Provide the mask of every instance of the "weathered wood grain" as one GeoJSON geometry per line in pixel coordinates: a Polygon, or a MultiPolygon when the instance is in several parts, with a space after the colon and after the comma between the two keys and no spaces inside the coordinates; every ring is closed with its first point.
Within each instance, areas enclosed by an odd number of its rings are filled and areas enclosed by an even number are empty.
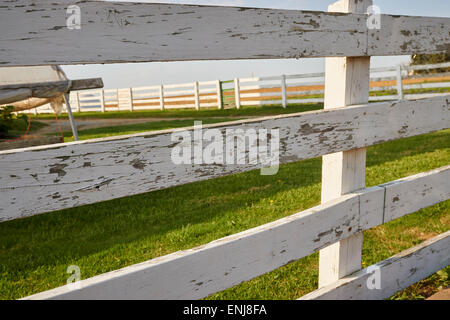
{"type": "MultiPolygon", "coordinates": [[[[368,103],[370,75],[370,57],[326,57],[325,65],[324,110],[338,106],[345,106],[368,103]]],[[[326,202],[341,195],[365,188],[366,158],[366,148],[356,149],[329,154],[322,156],[322,170],[321,201],[326,202]]],[[[363,233],[358,233],[321,250],[319,256],[319,288],[332,283],[343,277],[360,269],[363,243],[363,233]]],[[[373,4],[372,0],[339,0],[328,7],[329,12],[364,13],[373,4]]]]}
{"type": "Polygon", "coordinates": [[[446,52],[450,52],[450,27],[449,18],[443,18],[443,21],[438,18],[427,18],[412,16],[401,16],[381,15],[381,26],[380,30],[374,29],[368,31],[368,52],[370,56],[385,55],[398,55],[420,53],[431,53],[437,51],[446,52]],[[426,52],[428,47],[433,52],[426,52]],[[385,48],[380,48],[382,44],[385,48]]]}
{"type": "MultiPolygon", "coordinates": [[[[68,80],[41,82],[37,83],[25,83],[4,85],[0,85],[0,104],[6,104],[20,101],[19,104],[29,104],[36,108],[37,103],[27,103],[31,101],[22,102],[21,101],[32,97],[37,98],[52,98],[60,96],[63,93],[69,92],[71,90],[79,90],[101,88],[104,86],[101,78],[92,78],[90,79],[68,80]]],[[[21,110],[20,105],[14,105],[16,110],[21,110]]]]}
{"type": "Polygon", "coordinates": [[[35,91],[53,90],[57,90],[60,92],[66,92],[70,90],[83,90],[90,89],[103,88],[103,83],[101,78],[92,78],[88,79],[66,80],[33,83],[24,83],[16,84],[0,85],[0,90],[13,90],[11,89],[19,90],[25,88],[35,91]]]}
{"type": "MultiPolygon", "coordinates": [[[[28,299],[197,299],[227,288],[270,271],[301,258],[337,241],[342,240],[383,223],[384,193],[384,187],[378,186],[346,195],[315,207],[270,223],[232,235],[192,249],[181,251],[87,279],[80,281],[80,290],[72,290],[67,286],[57,288],[28,297],[28,299]]],[[[427,173],[429,180],[438,175],[442,175],[445,170],[449,170],[449,167],[427,173]]],[[[415,182],[413,178],[397,182],[406,188],[415,182]]],[[[400,202],[407,203],[411,198],[402,198],[400,202]]],[[[434,198],[436,202],[447,200],[434,198]]],[[[412,213],[403,211],[401,215],[412,213]]]]}
{"type": "Polygon", "coordinates": [[[32,91],[29,89],[12,89],[8,90],[4,89],[6,90],[0,90],[0,103],[1,105],[10,103],[26,99],[32,96],[32,91]]]}
{"type": "Polygon", "coordinates": [[[358,228],[359,213],[358,206],[358,196],[351,195],[331,203],[310,209],[292,216],[215,241],[203,246],[175,253],[81,281],[81,289],[74,291],[65,286],[29,297],[31,299],[46,299],[50,298],[63,299],[197,299],[232,286],[279,267],[303,256],[313,252],[322,246],[349,235],[349,230],[358,228]]]}
{"type": "Polygon", "coordinates": [[[388,259],[339,280],[335,283],[317,290],[302,297],[301,300],[366,300],[385,299],[391,296],[397,292],[425,278],[450,264],[450,230],[444,233],[424,242],[419,245],[402,252],[388,259]],[[379,268],[380,282],[380,289],[375,288],[369,289],[366,283],[372,281],[371,277],[375,277],[374,268],[379,268]]]}
{"type": "MultiPolygon", "coordinates": [[[[222,164],[174,164],[171,158],[172,149],[177,143],[171,140],[172,133],[186,129],[176,129],[53,145],[5,151],[0,151],[0,221],[8,220],[156,190],[183,184],[261,168],[263,164],[222,164]]],[[[334,152],[359,148],[388,141],[448,128],[450,123],[450,104],[446,96],[422,100],[381,103],[270,117],[203,126],[219,129],[225,142],[227,129],[279,129],[280,143],[280,164],[316,157],[334,152]]],[[[249,149],[247,145],[246,152],[247,161],[249,149]]],[[[205,141],[203,148],[209,146],[205,141]]],[[[187,129],[192,133],[192,127],[187,129]]]]}
{"type": "MultiPolygon", "coordinates": [[[[45,98],[52,98],[60,95],[65,92],[69,91],[71,83],[70,80],[63,80],[61,81],[56,81],[40,83],[33,84],[33,83],[24,84],[20,84],[4,85],[0,86],[0,96],[3,90],[9,91],[10,90],[20,90],[24,88],[29,88],[31,95],[28,97],[45,98]]],[[[4,101],[0,100],[0,103],[4,103],[4,101]]]]}
{"type": "Polygon", "coordinates": [[[103,88],[104,84],[103,83],[102,78],[90,78],[88,79],[79,79],[71,80],[71,83],[70,90],[85,90],[90,89],[103,88]]]}
{"type": "Polygon", "coordinates": [[[450,166],[447,166],[445,171],[438,169],[442,174],[431,175],[428,173],[422,173],[402,179],[384,184],[383,186],[386,190],[386,201],[384,219],[384,223],[388,222],[404,215],[405,212],[413,212],[427,207],[432,204],[436,203],[436,199],[441,199],[450,198],[450,166]],[[409,199],[407,201],[399,201],[403,198],[409,199]]]}
{"type": "Polygon", "coordinates": [[[126,62],[201,60],[220,59],[259,59],[339,56],[366,56],[421,53],[437,53],[448,52],[450,43],[449,34],[450,24],[448,18],[412,17],[382,15],[381,30],[368,30],[366,22],[368,16],[364,14],[344,14],[307,11],[169,4],[129,3],[98,1],[60,1],[2,0],[0,14],[0,65],[9,66],[55,64],[111,63],[126,62]],[[81,12],[81,29],[68,29],[65,21],[69,16],[66,11],[69,5],[79,5],[81,12]]]}

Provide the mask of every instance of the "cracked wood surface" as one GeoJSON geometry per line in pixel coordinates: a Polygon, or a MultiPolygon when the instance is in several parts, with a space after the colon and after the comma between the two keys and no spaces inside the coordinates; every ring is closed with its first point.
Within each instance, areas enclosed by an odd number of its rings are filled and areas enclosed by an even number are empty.
{"type": "MultiPolygon", "coordinates": [[[[245,148],[246,164],[173,164],[171,157],[172,148],[180,142],[172,142],[171,133],[187,129],[183,128],[123,136],[12,150],[0,151],[0,221],[8,220],[142,193],[188,183],[261,168],[261,164],[249,164],[248,158],[249,148],[245,148]]],[[[280,163],[286,163],[315,157],[335,152],[353,149],[448,128],[450,121],[450,104],[446,96],[420,100],[379,103],[239,121],[204,126],[203,129],[214,128],[219,130],[226,142],[226,129],[234,129],[279,129],[280,143],[280,163]]],[[[203,149],[210,145],[204,142],[203,149]]]]}
{"type": "MultiPolygon", "coordinates": [[[[90,79],[66,80],[30,83],[26,83],[3,85],[0,84],[0,104],[15,103],[19,102],[19,105],[14,105],[14,110],[23,110],[20,105],[25,103],[22,100],[34,97],[35,98],[54,98],[59,96],[63,93],[67,93],[73,90],[81,90],[103,88],[103,83],[101,78],[92,78],[90,79]]],[[[26,101],[25,104],[33,105],[36,106],[36,103],[30,103],[30,101],[26,101]]],[[[34,101],[40,101],[38,100],[34,99],[34,101]]]]}
{"type": "MultiPolygon", "coordinates": [[[[325,62],[324,110],[338,106],[347,106],[368,103],[369,97],[370,69],[370,57],[326,57],[325,62]]],[[[366,147],[352,150],[329,154],[322,156],[322,170],[321,201],[325,202],[329,200],[365,187],[366,161],[366,147]]],[[[319,287],[335,282],[340,278],[361,269],[363,234],[359,233],[333,244],[321,250],[319,254],[319,276],[318,283],[319,287]]],[[[373,4],[372,0],[340,0],[329,5],[328,12],[363,13],[373,4]]]]}
{"type": "Polygon", "coordinates": [[[422,173],[402,179],[381,185],[386,189],[385,199],[386,198],[384,218],[384,222],[388,222],[404,215],[405,212],[417,211],[436,203],[436,199],[446,199],[450,198],[450,169],[441,174],[430,177],[429,173],[422,173]],[[401,201],[402,198],[408,199],[415,198],[417,199],[414,201],[401,201]],[[420,203],[420,207],[416,205],[420,203]]]}
{"type": "MultiPolygon", "coordinates": [[[[389,199],[385,199],[385,187],[381,185],[343,196],[312,208],[261,226],[244,231],[209,243],[198,247],[177,252],[80,281],[80,290],[72,290],[67,285],[30,296],[25,299],[198,299],[233,286],[297,260],[333,243],[383,223],[383,208],[389,199]]],[[[418,179],[440,190],[439,194],[443,196],[446,187],[448,193],[448,184],[439,183],[448,179],[450,165],[423,174],[421,177],[413,177],[392,182],[407,190],[418,179]]],[[[408,205],[408,211],[400,209],[396,217],[412,213],[421,208],[421,198],[412,195],[408,198],[402,197],[399,202],[408,205]]],[[[434,198],[430,205],[449,199],[447,193],[446,198],[434,198]]],[[[429,188],[425,187],[420,191],[429,192],[429,188]]],[[[418,270],[422,264],[417,264],[418,270]]]]}
{"type": "Polygon", "coordinates": [[[404,251],[394,256],[353,274],[343,278],[328,286],[319,289],[302,297],[301,300],[374,300],[385,299],[419,281],[442,269],[450,264],[450,230],[418,245],[404,251]],[[380,288],[369,289],[366,283],[372,283],[374,276],[374,268],[379,268],[380,284],[380,288]]]}
{"type": "Polygon", "coordinates": [[[74,64],[196,60],[297,58],[306,57],[403,55],[417,53],[442,53],[450,51],[450,18],[444,18],[381,15],[381,29],[368,29],[366,23],[368,15],[362,14],[351,14],[290,10],[169,4],[129,3],[98,1],[60,1],[2,0],[0,4],[0,66],[15,66],[55,64],[74,64]],[[81,29],[69,30],[66,25],[66,20],[69,16],[66,11],[69,5],[79,5],[81,12],[81,29]]]}

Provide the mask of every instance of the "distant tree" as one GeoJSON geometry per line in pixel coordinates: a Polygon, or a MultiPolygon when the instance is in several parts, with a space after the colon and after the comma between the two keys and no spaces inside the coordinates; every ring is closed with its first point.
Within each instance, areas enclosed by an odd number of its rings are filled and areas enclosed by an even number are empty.
{"type": "MultiPolygon", "coordinates": [[[[435,64],[439,63],[448,62],[450,61],[450,53],[443,53],[439,54],[416,54],[412,55],[411,60],[411,65],[435,64]]],[[[450,67],[446,68],[444,68],[428,70],[418,70],[413,73],[417,74],[440,73],[445,72],[450,72],[450,67]]]]}
{"type": "Polygon", "coordinates": [[[26,122],[24,123],[26,124],[28,123],[28,119],[27,115],[23,114],[17,115],[13,113],[14,109],[14,106],[0,106],[0,139],[2,139],[10,137],[10,131],[16,129],[17,129],[17,120],[21,119],[26,122]]]}

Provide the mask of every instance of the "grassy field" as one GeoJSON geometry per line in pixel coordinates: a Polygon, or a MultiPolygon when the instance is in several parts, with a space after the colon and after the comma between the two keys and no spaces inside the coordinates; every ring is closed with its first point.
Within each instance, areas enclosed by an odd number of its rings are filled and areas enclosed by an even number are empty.
{"type": "MultiPolygon", "coordinates": [[[[124,125],[103,127],[81,130],[78,131],[79,136],[79,140],[84,140],[104,137],[122,135],[151,131],[193,126],[194,124],[194,120],[188,119],[182,119],[178,120],[170,120],[150,122],[135,124],[124,125]]],[[[230,121],[230,118],[211,118],[203,117],[205,118],[195,119],[201,121],[203,125],[230,121]]],[[[72,132],[67,131],[63,133],[65,142],[74,141],[72,132]]],[[[234,120],[238,120],[241,118],[231,119],[234,120]]]]}
{"type": "MultiPolygon", "coordinates": [[[[12,122],[12,127],[8,132],[9,138],[7,139],[13,139],[11,138],[19,137],[27,132],[28,122],[23,120],[24,119],[13,119],[12,122]]],[[[32,120],[31,120],[28,134],[32,134],[39,130],[40,129],[46,126],[44,123],[38,121],[32,120]]]]}
{"type": "MultiPolygon", "coordinates": [[[[178,119],[194,118],[198,120],[202,118],[211,118],[216,117],[220,118],[227,117],[243,118],[257,116],[266,116],[279,114],[283,114],[316,110],[322,107],[323,103],[313,103],[311,104],[289,104],[288,108],[284,109],[280,105],[248,106],[243,106],[239,109],[233,108],[220,110],[215,108],[203,108],[199,110],[191,109],[175,109],[157,110],[123,111],[108,111],[104,113],[100,112],[74,112],[75,119],[116,119],[125,118],[129,119],[136,118],[161,118],[173,120],[178,119]]],[[[450,87],[445,88],[434,88],[412,89],[405,89],[403,94],[438,93],[450,92],[450,87]]],[[[55,119],[55,114],[27,114],[34,120],[48,120],[55,119]]],[[[395,95],[397,90],[386,90],[384,91],[376,91],[370,92],[370,96],[382,96],[395,95]]],[[[303,99],[323,98],[323,94],[312,94],[310,95],[303,95],[293,96],[289,99],[303,99]]],[[[68,119],[67,114],[60,114],[59,119],[68,119]]]]}
{"type": "MultiPolygon", "coordinates": [[[[261,176],[258,170],[148,193],[1,223],[0,228],[0,299],[15,299],[66,284],[68,265],[78,265],[83,279],[182,249],[189,248],[278,219],[320,203],[321,162],[319,158],[283,165],[276,176],[261,176]]],[[[366,177],[367,185],[371,186],[449,164],[450,156],[450,129],[438,132],[368,147],[366,177]]],[[[450,200],[364,232],[363,267],[372,264],[450,229],[450,200]]],[[[209,297],[209,299],[294,299],[317,288],[318,258],[317,253],[264,275],[209,297]]],[[[394,299],[420,299],[436,291],[439,286],[446,286],[450,284],[446,276],[450,270],[447,266],[443,271],[396,295],[394,299]]],[[[231,110],[234,116],[243,117],[241,112],[251,112],[261,115],[271,109],[262,108],[258,109],[231,110]]],[[[216,116],[218,110],[204,112],[205,118],[216,116]]]]}
{"type": "MultiPolygon", "coordinates": [[[[432,88],[410,89],[404,89],[403,92],[405,94],[414,94],[437,93],[445,93],[450,92],[450,87],[443,87],[441,88],[432,88]]],[[[313,99],[324,98],[324,94],[322,93],[308,94],[304,94],[292,95],[288,93],[290,99],[313,99]]],[[[372,91],[368,94],[371,96],[382,96],[397,95],[397,89],[391,89],[393,90],[372,91]]],[[[228,96],[227,102],[234,105],[234,96],[228,96]]],[[[224,91],[234,91],[234,89],[228,89],[224,91]]],[[[267,99],[272,100],[272,97],[267,99]]]]}
{"type": "MultiPolygon", "coordinates": [[[[86,113],[75,113],[76,119],[104,119],[137,118],[136,113],[142,116],[139,118],[152,118],[152,121],[136,124],[119,125],[80,130],[78,132],[80,140],[90,139],[118,135],[128,134],[166,129],[192,126],[194,121],[202,121],[203,124],[209,124],[256,117],[309,111],[321,109],[324,104],[307,104],[303,105],[294,105],[284,109],[279,106],[251,107],[244,107],[238,110],[234,109],[216,110],[218,109],[204,109],[199,111],[193,110],[182,110],[184,109],[162,111],[158,110],[153,110],[134,112],[125,111],[117,112],[109,112],[104,114],[96,112],[86,113]],[[153,121],[156,119],[162,119],[158,121],[153,121]]],[[[66,142],[73,141],[72,131],[67,131],[63,133],[66,142]]],[[[40,123],[39,119],[49,119],[48,115],[37,115],[32,118],[34,123],[40,123]]],[[[54,133],[56,136],[60,133],[54,133]]]]}
{"type": "MultiPolygon", "coordinates": [[[[129,134],[173,128],[192,126],[194,120],[201,121],[205,124],[216,123],[249,118],[309,111],[317,110],[323,108],[323,103],[313,103],[309,104],[305,104],[289,105],[286,109],[282,108],[278,105],[254,106],[244,106],[239,109],[229,109],[219,110],[214,108],[200,109],[201,110],[189,109],[149,110],[129,112],[131,111],[116,111],[103,113],[97,112],[90,112],[74,113],[75,118],[80,120],[97,119],[134,119],[151,118],[152,121],[136,124],[118,125],[80,130],[78,132],[80,140],[90,139],[118,135],[129,134]],[[161,119],[156,122],[155,119],[161,119]]],[[[38,126],[40,124],[39,120],[44,120],[55,119],[55,116],[51,114],[43,114],[39,115],[31,115],[32,125],[38,126]]],[[[73,141],[73,136],[71,131],[66,131],[62,133],[66,142],[73,141]]],[[[58,117],[62,119],[67,119],[67,114],[63,114],[58,117]]],[[[58,136],[61,133],[53,133],[58,136]]]]}
{"type": "MultiPolygon", "coordinates": [[[[104,113],[98,112],[77,112],[73,113],[76,119],[94,119],[129,118],[154,118],[187,119],[185,118],[200,120],[203,118],[220,117],[218,118],[231,117],[243,118],[253,116],[266,116],[316,110],[322,108],[323,104],[319,103],[313,104],[303,104],[291,105],[287,108],[282,108],[278,105],[268,105],[263,107],[257,106],[244,106],[239,109],[230,109],[204,108],[199,110],[191,109],[172,109],[160,110],[124,111],[109,111],[104,113]]],[[[55,119],[55,114],[40,114],[36,115],[30,115],[33,120],[46,119],[55,119]]],[[[67,114],[60,114],[59,119],[68,119],[67,114]]]]}
{"type": "MultiPolygon", "coordinates": [[[[402,92],[405,94],[414,94],[435,93],[443,93],[450,92],[450,87],[446,87],[444,88],[431,88],[411,89],[406,89],[402,92]]],[[[384,90],[382,91],[375,91],[370,93],[370,96],[378,96],[391,95],[395,95],[397,94],[397,90],[384,90]]]]}

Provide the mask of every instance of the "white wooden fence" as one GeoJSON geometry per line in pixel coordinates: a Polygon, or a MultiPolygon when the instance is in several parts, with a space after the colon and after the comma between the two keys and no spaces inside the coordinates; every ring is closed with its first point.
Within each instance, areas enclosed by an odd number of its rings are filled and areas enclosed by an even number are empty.
{"type": "MultiPolygon", "coordinates": [[[[94,51],[87,47],[59,51],[61,44],[70,43],[70,33],[46,25],[50,19],[35,19],[30,22],[45,26],[36,36],[17,32],[6,37],[23,39],[21,43],[10,42],[12,54],[25,44],[38,44],[42,36],[52,40],[40,49],[48,55],[4,55],[1,60],[7,65],[46,63],[48,59],[60,63],[248,58],[270,58],[298,56],[327,56],[325,78],[325,110],[211,125],[225,135],[225,129],[280,129],[280,164],[323,156],[321,205],[255,228],[217,240],[199,247],[174,253],[82,280],[79,289],[64,286],[26,297],[30,299],[195,299],[204,297],[258,276],[320,250],[319,289],[303,298],[309,299],[332,298],[346,299],[385,298],[450,264],[450,231],[380,263],[381,289],[372,290],[364,284],[370,272],[361,269],[362,232],[450,198],[450,165],[371,188],[365,188],[365,147],[383,142],[448,128],[450,123],[450,102],[447,96],[410,101],[369,103],[369,55],[427,53],[443,52],[449,48],[450,19],[381,15],[381,30],[368,30],[365,23],[367,16],[360,14],[371,4],[370,0],[341,0],[329,7],[330,11],[353,12],[341,15],[311,12],[174,5],[99,2],[95,5],[124,10],[132,28],[131,41],[115,43],[113,29],[108,37],[100,37],[95,26],[105,23],[91,12],[91,3],[85,3],[87,36],[100,44],[94,51]],[[161,48],[158,37],[142,51],[139,45],[158,25],[170,28],[161,48]],[[139,20],[149,11],[156,22],[150,29],[139,20]],[[193,43],[173,32],[185,33],[182,29],[187,31],[193,43]]],[[[252,163],[236,165],[208,164],[176,165],[171,160],[172,143],[171,132],[183,130],[176,129],[0,152],[0,203],[0,219],[4,221],[121,197],[260,168],[252,163]]],[[[27,10],[26,0],[15,3],[5,2],[11,27],[4,28],[0,13],[1,30],[21,30],[15,21],[27,10]]],[[[55,15],[65,8],[53,3],[32,7],[41,15],[55,15]]],[[[117,29],[118,37],[122,37],[123,29],[117,29]]]]}
{"type": "MultiPolygon", "coordinates": [[[[244,78],[235,78],[230,91],[223,92],[220,80],[141,87],[76,91],[70,93],[71,106],[75,112],[86,112],[129,111],[142,110],[195,108],[195,109],[215,107],[220,109],[224,108],[223,95],[228,96],[233,100],[232,107],[236,107],[252,105],[281,105],[285,107],[289,104],[314,103],[323,102],[323,98],[312,98],[307,96],[324,94],[324,79],[325,73],[310,73],[308,74],[299,74],[244,78]]],[[[371,69],[371,92],[376,92],[388,90],[394,90],[398,93],[393,95],[370,96],[369,101],[425,98],[444,95],[441,93],[427,93],[403,94],[404,90],[413,89],[437,89],[450,87],[450,73],[440,73],[428,75],[407,75],[413,70],[430,70],[450,67],[450,62],[418,66],[403,66],[371,69]]],[[[53,109],[49,105],[45,105],[26,113],[53,113],[53,109]]]]}
{"type": "MultiPolygon", "coordinates": [[[[239,86],[239,103],[237,107],[241,105],[264,105],[277,104],[285,107],[289,104],[311,103],[324,102],[324,98],[312,98],[307,96],[314,95],[319,95],[324,93],[324,83],[325,73],[311,73],[309,74],[298,74],[264,77],[242,78],[235,81],[239,86]]],[[[402,99],[415,99],[443,95],[431,93],[403,94],[403,90],[414,89],[427,89],[450,88],[450,74],[445,73],[422,76],[408,76],[408,71],[415,70],[429,70],[441,68],[450,67],[450,62],[446,63],[418,66],[403,66],[383,68],[375,68],[371,69],[370,92],[375,92],[391,90],[395,90],[397,94],[391,95],[370,96],[369,101],[393,100],[402,99]],[[376,75],[381,73],[385,75],[381,77],[376,75]]]]}
{"type": "MultiPolygon", "coordinates": [[[[192,108],[199,109],[202,107],[215,107],[222,108],[221,95],[221,84],[219,80],[188,83],[162,85],[114,89],[101,89],[95,90],[73,91],[70,94],[70,101],[73,111],[78,112],[132,111],[145,110],[155,110],[192,108]]],[[[45,105],[33,110],[27,112],[29,113],[54,113],[49,105],[45,105]]],[[[67,112],[65,108],[63,112],[67,112]]]]}

